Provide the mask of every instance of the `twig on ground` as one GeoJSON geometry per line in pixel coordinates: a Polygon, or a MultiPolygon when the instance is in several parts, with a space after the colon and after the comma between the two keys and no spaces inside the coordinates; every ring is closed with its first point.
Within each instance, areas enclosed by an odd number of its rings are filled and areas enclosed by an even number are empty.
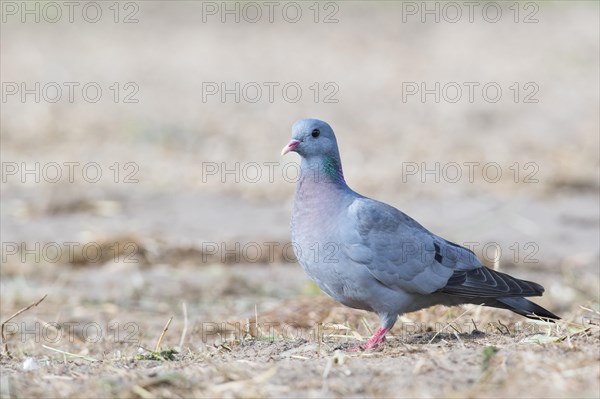
{"type": "Polygon", "coordinates": [[[510,328],[509,330],[508,326],[504,325],[501,321],[502,320],[498,320],[498,322],[501,326],[505,328],[507,336],[508,335],[510,335],[510,328]]]}
{"type": "Polygon", "coordinates": [[[33,307],[37,306],[46,298],[48,294],[45,294],[42,298],[37,301],[18,311],[2,323],[0,327],[0,335],[4,344],[4,352],[9,358],[13,358],[12,357],[8,349],[8,347],[4,333],[5,324],[16,317],[33,307]]]}

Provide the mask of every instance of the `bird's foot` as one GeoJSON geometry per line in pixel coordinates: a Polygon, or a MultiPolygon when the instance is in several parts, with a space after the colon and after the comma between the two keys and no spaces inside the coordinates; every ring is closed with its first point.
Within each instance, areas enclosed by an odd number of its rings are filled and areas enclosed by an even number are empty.
{"type": "Polygon", "coordinates": [[[377,348],[381,343],[385,342],[386,339],[385,334],[390,330],[385,328],[379,328],[370,340],[365,344],[354,347],[347,350],[350,352],[358,352],[377,348]]]}

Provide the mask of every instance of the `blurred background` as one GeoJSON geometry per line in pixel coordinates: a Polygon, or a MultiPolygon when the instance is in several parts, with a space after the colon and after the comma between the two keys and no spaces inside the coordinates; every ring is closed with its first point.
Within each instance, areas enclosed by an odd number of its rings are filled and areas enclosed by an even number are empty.
{"type": "MultiPolygon", "coordinates": [[[[541,282],[548,290],[539,303],[575,322],[585,315],[580,306],[598,308],[599,216],[599,73],[598,3],[589,1],[479,2],[471,9],[460,2],[277,2],[273,8],[260,2],[120,2],[78,3],[74,8],[37,2],[24,3],[2,1],[1,52],[2,224],[1,319],[48,293],[36,316],[59,322],[76,320],[136,321],[141,337],[147,331],[160,331],[168,315],[180,313],[185,301],[190,323],[241,319],[320,297],[286,248],[298,155],[279,156],[295,120],[309,116],[329,121],[337,135],[347,182],[357,192],[389,203],[407,213],[434,232],[461,244],[469,243],[486,263],[519,277],[541,282]]],[[[327,321],[327,312],[309,317],[327,321]]],[[[173,328],[181,329],[181,318],[175,318],[173,328]]],[[[26,350],[35,351],[35,344],[24,342],[26,350]]],[[[301,306],[296,317],[309,311],[301,306]]]]}

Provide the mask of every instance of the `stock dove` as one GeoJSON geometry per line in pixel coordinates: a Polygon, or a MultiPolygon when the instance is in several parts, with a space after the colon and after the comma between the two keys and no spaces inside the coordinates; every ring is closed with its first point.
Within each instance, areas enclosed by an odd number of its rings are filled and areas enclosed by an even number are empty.
{"type": "Polygon", "coordinates": [[[358,194],[347,185],[344,178],[336,138],[332,129],[327,123],[316,119],[301,119],[292,126],[292,140],[283,148],[282,153],[295,152],[301,156],[301,171],[295,193],[291,226],[293,247],[300,265],[312,280],[327,294],[337,301],[349,307],[375,312],[380,317],[380,327],[369,341],[355,350],[373,349],[385,340],[385,334],[395,325],[398,315],[439,304],[450,306],[469,303],[507,309],[527,317],[547,319],[560,318],[524,297],[543,295],[544,288],[536,283],[518,279],[483,266],[472,251],[435,235],[409,216],[389,205],[358,194]]]}

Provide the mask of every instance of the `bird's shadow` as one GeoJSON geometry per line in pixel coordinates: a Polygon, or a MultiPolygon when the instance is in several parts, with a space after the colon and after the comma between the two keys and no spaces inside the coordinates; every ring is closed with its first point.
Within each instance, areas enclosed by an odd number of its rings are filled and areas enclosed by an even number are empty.
{"type": "MultiPolygon", "coordinates": [[[[450,332],[436,332],[434,331],[422,333],[417,333],[400,337],[399,336],[400,341],[406,344],[422,344],[437,343],[447,341],[472,341],[488,336],[485,332],[478,330],[474,330],[468,333],[450,332]]],[[[389,341],[393,343],[393,340],[389,341]]]]}
{"type": "MultiPolygon", "coordinates": [[[[453,342],[474,341],[488,336],[488,334],[479,330],[474,330],[468,333],[435,332],[435,331],[402,335],[397,335],[390,339],[374,350],[377,351],[382,350],[386,348],[406,347],[408,345],[419,345],[436,344],[442,342],[453,342]]],[[[347,351],[358,344],[349,342],[335,346],[334,350],[340,350],[347,351]]]]}

